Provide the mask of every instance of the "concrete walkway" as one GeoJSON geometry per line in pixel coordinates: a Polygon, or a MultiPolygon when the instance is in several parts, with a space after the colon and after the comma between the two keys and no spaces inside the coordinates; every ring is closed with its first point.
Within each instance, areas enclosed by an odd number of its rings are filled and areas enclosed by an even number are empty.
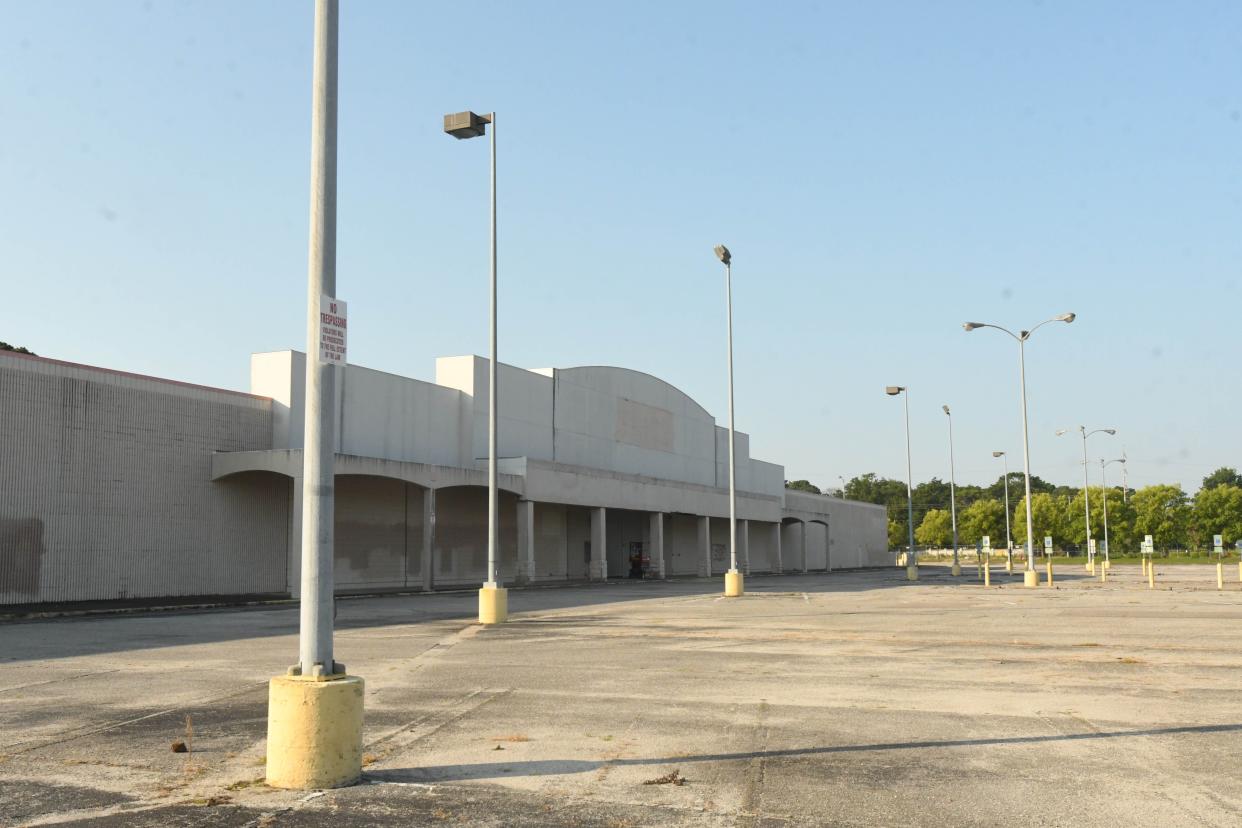
{"type": "Polygon", "coordinates": [[[1149,592],[1136,567],[1115,570],[1107,585],[1068,569],[1054,589],[1024,590],[995,569],[991,590],[932,566],[913,584],[898,570],[750,579],[746,598],[725,601],[716,582],[652,582],[511,592],[512,623],[485,630],[473,624],[474,596],[458,594],[342,600],[339,604],[337,656],[367,681],[366,779],[354,788],[307,795],[262,786],[267,680],[295,659],[297,610],[269,608],[28,622],[0,625],[0,825],[233,826],[582,825],[1236,825],[1242,822],[1242,656],[1237,643],[1242,615],[1242,587],[1234,580],[1217,593],[1214,568],[1189,566],[1161,570],[1158,590],[1149,592]],[[169,744],[185,737],[189,716],[191,752],[173,754],[169,744]],[[674,773],[686,784],[646,784],[674,773]]]}

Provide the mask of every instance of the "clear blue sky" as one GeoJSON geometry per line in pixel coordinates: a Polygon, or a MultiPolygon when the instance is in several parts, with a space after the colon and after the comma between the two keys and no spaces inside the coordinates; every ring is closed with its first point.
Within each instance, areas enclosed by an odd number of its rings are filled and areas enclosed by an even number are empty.
{"type": "MultiPolygon", "coordinates": [[[[1237,329],[1242,263],[1242,8],[1237,2],[823,3],[344,2],[341,16],[338,294],[351,304],[351,362],[430,379],[435,355],[486,352],[486,144],[454,141],[440,132],[443,112],[497,109],[500,131],[502,360],[527,367],[617,364],[651,372],[681,387],[725,421],[724,279],[710,247],[724,241],[734,252],[738,427],[752,433],[752,453],[826,486],[865,471],[904,478],[901,403],[882,394],[886,383],[911,385],[915,479],[949,475],[943,402],[954,406],[960,482],[990,482],[1000,473],[991,449],[1021,454],[1015,344],[993,331],[962,332],[966,318],[1022,327],[1067,310],[1079,321],[1043,328],[1027,348],[1034,472],[1057,483],[1080,481],[1080,442],[1052,436],[1058,426],[1118,427],[1118,438],[1093,437],[1092,460],[1128,449],[1131,485],[1179,481],[1192,490],[1216,465],[1242,465],[1237,329]]],[[[0,337],[48,356],[245,390],[250,352],[304,346],[312,2],[2,2],[0,36],[0,337]]]]}

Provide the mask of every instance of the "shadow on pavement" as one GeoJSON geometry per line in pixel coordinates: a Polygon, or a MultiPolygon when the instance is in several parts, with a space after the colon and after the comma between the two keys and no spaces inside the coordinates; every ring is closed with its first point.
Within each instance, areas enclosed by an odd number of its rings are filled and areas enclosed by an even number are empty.
{"type": "Polygon", "coordinates": [[[607,766],[664,766],[701,762],[786,758],[865,752],[1032,744],[1125,738],[1242,732],[1242,724],[1217,724],[1120,731],[953,740],[936,740],[848,745],[652,758],[638,758],[588,761],[584,760],[546,760],[486,763],[368,771],[364,775],[365,780],[378,783],[443,782],[515,777],[563,775],[595,771],[607,766]]]}

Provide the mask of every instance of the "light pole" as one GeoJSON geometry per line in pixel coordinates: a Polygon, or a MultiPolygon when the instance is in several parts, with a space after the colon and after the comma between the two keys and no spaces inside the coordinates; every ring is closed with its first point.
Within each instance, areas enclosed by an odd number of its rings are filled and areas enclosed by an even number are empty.
{"type": "MultiPolygon", "coordinates": [[[[1088,462],[1087,447],[1087,437],[1097,433],[1116,434],[1116,430],[1111,428],[1095,429],[1088,432],[1085,427],[1080,425],[1077,429],[1082,434],[1083,452],[1084,484],[1083,490],[1084,496],[1085,522],[1086,538],[1084,544],[1088,558],[1087,563],[1088,568],[1092,568],[1094,559],[1090,555],[1091,530],[1089,500],[1088,462]]],[[[1060,429],[1055,432],[1058,437],[1067,433],[1072,429],[1060,429]]]]}
{"type": "Polygon", "coordinates": [[[1077,315],[1073,313],[1066,313],[1044,321],[1029,330],[1023,330],[1016,334],[1004,327],[989,323],[967,322],[963,324],[964,331],[970,332],[978,328],[988,327],[1002,331],[1018,342],[1019,350],[1023,437],[1027,540],[1026,545],[1026,568],[1024,572],[1024,585],[1029,588],[1038,587],[1038,574],[1034,566],[1030,468],[1029,455],[1029,435],[1025,375],[1024,344],[1036,330],[1046,324],[1056,321],[1072,323],[1077,315]]]}
{"type": "Polygon", "coordinates": [[[1108,568],[1110,559],[1108,527],[1107,492],[1107,487],[1105,475],[1105,470],[1107,466],[1115,463],[1121,463],[1124,471],[1126,461],[1124,457],[1105,462],[1102,457],[1100,461],[1101,465],[1101,477],[1103,490],[1104,539],[1105,568],[1108,568]]]}
{"type": "Polygon", "coordinates": [[[1007,453],[1003,451],[993,451],[991,455],[995,458],[1003,458],[1004,462],[1004,494],[1006,535],[1007,543],[1007,571],[1012,574],[1012,551],[1013,551],[1010,527],[1010,516],[1009,493],[1008,478],[1007,453]]]}
{"type": "Polygon", "coordinates": [[[958,544],[958,533],[956,519],[955,496],[955,473],[954,462],[952,418],[949,406],[942,404],[942,408],[948,419],[949,427],[950,464],[951,506],[951,515],[953,539],[953,556],[952,573],[955,577],[960,575],[958,544]]]}
{"type": "Polygon", "coordinates": [[[714,249],[715,254],[724,265],[726,276],[728,366],[728,427],[729,483],[730,566],[729,570],[725,575],[725,597],[739,597],[744,593],[743,577],[737,566],[736,543],[737,538],[734,409],[732,313],[731,282],[731,252],[723,245],[717,245],[714,249]]]}
{"type": "Polygon", "coordinates": [[[336,301],[336,235],[339,0],[316,0],[315,9],[312,92],[310,215],[308,269],[307,353],[305,379],[299,630],[299,662],[269,683],[266,782],[275,788],[318,789],[350,785],[360,777],[364,684],[360,677],[345,675],[345,667],[333,658],[334,552],[334,465],[336,420],[333,402],[337,378],[336,359],[322,351],[320,333],[327,318],[336,317],[330,304],[336,301]]]}
{"type": "Polygon", "coordinates": [[[488,124],[492,125],[490,145],[490,324],[488,426],[488,501],[487,578],[479,593],[479,621],[483,624],[503,623],[507,618],[507,590],[500,586],[497,562],[498,550],[498,513],[497,466],[498,437],[497,416],[497,379],[498,373],[497,350],[497,196],[495,112],[482,116],[470,111],[464,111],[444,116],[444,131],[455,138],[462,139],[485,136],[488,124]]]}
{"type": "Polygon", "coordinates": [[[907,580],[918,580],[917,554],[914,542],[912,483],[912,473],[910,441],[908,397],[908,388],[903,386],[886,386],[886,394],[893,397],[902,393],[905,412],[905,428],[907,455],[908,524],[909,546],[909,556],[907,562],[907,580]]]}

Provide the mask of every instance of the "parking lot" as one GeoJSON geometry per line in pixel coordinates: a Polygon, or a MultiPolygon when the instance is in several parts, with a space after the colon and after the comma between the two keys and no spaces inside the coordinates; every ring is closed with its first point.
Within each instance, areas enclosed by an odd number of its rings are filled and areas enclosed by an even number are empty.
{"type": "Polygon", "coordinates": [[[986,591],[968,568],[955,580],[944,566],[928,566],[914,584],[899,569],[751,578],[742,599],[722,599],[718,581],[636,582],[510,592],[512,623],[485,629],[473,624],[474,593],[373,597],[339,601],[336,657],[367,682],[364,781],[355,787],[313,794],[273,790],[262,785],[267,681],[295,659],[297,612],[293,605],[30,620],[0,626],[0,825],[583,825],[1237,825],[1242,819],[1241,589],[1234,571],[1217,592],[1214,566],[1165,567],[1152,591],[1136,567],[1115,567],[1106,585],[1071,566],[1057,572],[1056,587],[1027,590],[997,567],[986,591]]]}

